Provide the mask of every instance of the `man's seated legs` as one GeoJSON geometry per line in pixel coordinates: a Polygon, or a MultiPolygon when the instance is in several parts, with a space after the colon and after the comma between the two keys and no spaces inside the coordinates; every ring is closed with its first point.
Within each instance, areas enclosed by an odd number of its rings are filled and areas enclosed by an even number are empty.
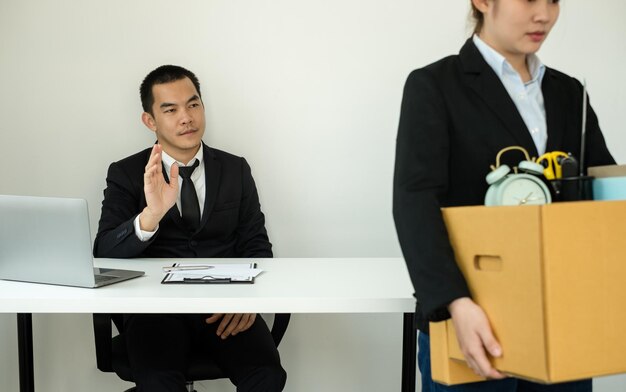
{"type": "Polygon", "coordinates": [[[135,314],[124,316],[124,332],[129,361],[138,392],[186,392],[184,375],[190,350],[192,329],[187,315],[135,314]]]}
{"type": "Polygon", "coordinates": [[[131,368],[139,391],[162,392],[172,392],[185,391],[184,387],[185,381],[184,374],[190,350],[204,351],[207,355],[212,356],[240,392],[251,391],[282,391],[286,380],[286,374],[280,363],[279,355],[267,326],[261,317],[257,316],[253,325],[247,330],[222,340],[216,333],[219,323],[208,324],[204,321],[211,315],[144,315],[138,314],[125,316],[125,333],[131,368]]]}
{"type": "Polygon", "coordinates": [[[260,315],[257,315],[253,325],[248,329],[233,336],[222,339],[215,334],[220,321],[202,325],[207,316],[197,315],[199,322],[193,324],[198,328],[195,336],[194,344],[203,345],[207,352],[212,354],[224,372],[237,387],[237,391],[242,392],[282,391],[286,381],[286,373],[280,363],[279,354],[267,325],[260,315]]]}

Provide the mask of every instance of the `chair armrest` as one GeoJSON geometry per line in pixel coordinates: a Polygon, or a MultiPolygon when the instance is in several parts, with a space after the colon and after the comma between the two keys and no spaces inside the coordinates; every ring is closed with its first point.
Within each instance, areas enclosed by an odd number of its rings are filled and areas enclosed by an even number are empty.
{"type": "Polygon", "coordinates": [[[287,313],[276,313],[274,319],[271,331],[271,334],[276,346],[279,345],[285,333],[289,323],[291,314],[287,313]]]}
{"type": "Polygon", "coordinates": [[[94,331],[96,354],[97,368],[104,372],[113,372],[112,363],[112,321],[111,314],[93,314],[93,319],[94,331]]]}

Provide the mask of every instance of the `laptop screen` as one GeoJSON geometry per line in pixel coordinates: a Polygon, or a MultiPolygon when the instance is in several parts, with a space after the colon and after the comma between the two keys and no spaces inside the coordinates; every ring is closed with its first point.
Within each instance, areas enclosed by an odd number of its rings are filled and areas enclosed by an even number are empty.
{"type": "Polygon", "coordinates": [[[79,199],[23,196],[0,195],[0,279],[90,287],[94,285],[93,264],[87,200],[79,199]]]}

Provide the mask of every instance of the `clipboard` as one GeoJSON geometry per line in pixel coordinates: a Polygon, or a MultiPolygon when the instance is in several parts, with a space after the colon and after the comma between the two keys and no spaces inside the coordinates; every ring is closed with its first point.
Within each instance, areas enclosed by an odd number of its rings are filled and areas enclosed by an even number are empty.
{"type": "Polygon", "coordinates": [[[175,263],[170,267],[166,267],[169,269],[181,268],[181,270],[167,272],[161,282],[163,284],[253,284],[256,277],[262,270],[257,270],[257,263],[251,263],[229,264],[205,264],[201,265],[175,263]]]}

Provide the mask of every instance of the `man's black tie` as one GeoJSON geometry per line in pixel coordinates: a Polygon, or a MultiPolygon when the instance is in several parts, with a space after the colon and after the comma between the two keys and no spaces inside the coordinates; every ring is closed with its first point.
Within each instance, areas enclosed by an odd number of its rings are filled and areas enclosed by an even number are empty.
{"type": "Polygon", "coordinates": [[[183,180],[181,188],[181,199],[182,219],[192,232],[198,228],[200,221],[200,211],[199,204],[194,184],[190,177],[195,169],[199,165],[199,161],[198,158],[192,166],[183,167],[179,167],[179,175],[183,180]]]}

